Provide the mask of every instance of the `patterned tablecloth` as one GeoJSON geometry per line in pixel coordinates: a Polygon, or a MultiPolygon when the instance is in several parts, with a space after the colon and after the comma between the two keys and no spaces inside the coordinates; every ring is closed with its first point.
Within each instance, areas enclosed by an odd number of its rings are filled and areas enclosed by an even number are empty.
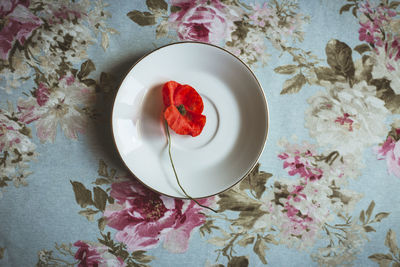
{"type": "Polygon", "coordinates": [[[400,24],[399,2],[388,0],[377,1],[359,0],[336,1],[320,0],[296,2],[292,0],[251,1],[235,0],[157,0],[137,1],[0,0],[0,262],[1,266],[181,266],[314,266],[322,265],[400,266],[400,250],[396,242],[400,229],[400,24]],[[197,206],[194,202],[165,197],[144,188],[124,168],[113,144],[110,126],[110,111],[119,82],[136,60],[153,49],[180,40],[191,40],[217,44],[238,56],[253,69],[264,89],[269,103],[270,123],[267,145],[258,165],[245,180],[228,191],[200,201],[220,211],[216,214],[197,206]]]}

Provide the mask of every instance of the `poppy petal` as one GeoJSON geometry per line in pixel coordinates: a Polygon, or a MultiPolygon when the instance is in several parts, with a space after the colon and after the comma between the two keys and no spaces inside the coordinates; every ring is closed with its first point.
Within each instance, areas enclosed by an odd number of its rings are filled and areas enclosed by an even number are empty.
{"type": "Polygon", "coordinates": [[[162,93],[164,105],[167,107],[174,104],[174,95],[176,90],[180,85],[180,84],[174,81],[170,81],[165,83],[162,89],[162,93]]]}
{"type": "Polygon", "coordinates": [[[179,85],[175,90],[173,101],[174,105],[177,106],[183,104],[186,110],[191,111],[191,112],[201,114],[203,111],[204,107],[203,102],[201,97],[195,89],[188,85],[179,85]]]}
{"type": "Polygon", "coordinates": [[[173,105],[169,106],[164,112],[164,116],[170,128],[178,134],[185,135],[190,135],[194,137],[200,134],[206,122],[206,116],[192,112],[188,109],[185,115],[182,115],[177,108],[173,105]]]}

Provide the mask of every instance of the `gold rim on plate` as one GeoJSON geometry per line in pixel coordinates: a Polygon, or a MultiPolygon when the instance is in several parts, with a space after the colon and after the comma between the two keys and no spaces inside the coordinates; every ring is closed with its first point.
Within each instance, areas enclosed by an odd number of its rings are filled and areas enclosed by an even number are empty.
{"type": "Polygon", "coordinates": [[[145,58],[151,54],[159,50],[169,46],[190,43],[205,45],[217,48],[229,54],[238,60],[248,69],[255,80],[261,93],[262,93],[265,104],[267,117],[267,126],[266,133],[264,137],[262,148],[257,156],[257,158],[248,171],[239,180],[229,187],[219,192],[210,195],[194,199],[200,199],[207,198],[218,195],[230,189],[236,185],[240,182],[247,176],[248,176],[257,164],[265,148],[268,136],[269,130],[269,111],[267,99],[263,88],[256,76],[249,66],[243,61],[238,57],[229,51],[223,48],[216,45],[202,42],[188,41],[181,41],[168,44],[157,48],[147,53],[138,59],[130,68],[124,76],[119,85],[117,89],[113,104],[111,116],[111,129],[113,141],[115,147],[121,160],[130,173],[144,186],[149,189],[162,195],[178,199],[190,199],[186,197],[178,197],[169,195],[161,192],[151,187],[146,184],[138,177],[134,174],[132,170],[128,167],[123,158],[116,144],[113,128],[113,117],[115,105],[116,98],[119,90],[122,84],[128,75],[135,66],[145,58]]]}

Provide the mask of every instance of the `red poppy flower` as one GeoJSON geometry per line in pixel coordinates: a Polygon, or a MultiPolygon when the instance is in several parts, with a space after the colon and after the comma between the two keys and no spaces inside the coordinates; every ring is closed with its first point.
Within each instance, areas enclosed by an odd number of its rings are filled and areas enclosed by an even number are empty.
{"type": "Polygon", "coordinates": [[[206,122],[206,117],[201,114],[204,108],[202,99],[195,89],[188,85],[182,85],[174,81],[170,81],[165,83],[162,90],[163,100],[165,105],[164,116],[170,128],[178,134],[185,135],[190,135],[194,137],[200,134],[206,122]]]}

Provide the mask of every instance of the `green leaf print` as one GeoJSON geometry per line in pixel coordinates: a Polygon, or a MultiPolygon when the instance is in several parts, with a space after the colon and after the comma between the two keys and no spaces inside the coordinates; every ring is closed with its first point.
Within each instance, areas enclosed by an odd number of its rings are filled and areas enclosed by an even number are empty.
{"type": "Polygon", "coordinates": [[[293,74],[298,70],[298,66],[293,64],[289,64],[289,65],[280,66],[274,69],[275,72],[279,74],[293,74]]]}
{"type": "Polygon", "coordinates": [[[385,107],[395,114],[400,114],[400,95],[395,94],[393,90],[390,85],[390,81],[384,78],[380,79],[372,79],[371,84],[376,86],[377,90],[377,97],[381,99],[385,102],[385,107]]]}
{"type": "Polygon", "coordinates": [[[155,25],[156,23],[156,16],[149,12],[142,12],[135,10],[132,11],[127,14],[127,15],[129,18],[140,26],[144,26],[155,25]]]}
{"type": "Polygon", "coordinates": [[[358,45],[354,47],[354,50],[358,52],[360,55],[366,52],[371,51],[371,47],[369,45],[365,44],[360,44],[362,45],[358,45]]]}
{"type": "Polygon", "coordinates": [[[247,257],[243,256],[239,256],[241,257],[233,257],[228,263],[227,267],[247,267],[249,265],[249,261],[247,257]]]}
{"type": "Polygon", "coordinates": [[[267,264],[266,257],[265,259],[266,255],[265,250],[269,248],[266,245],[266,244],[263,239],[260,235],[257,235],[257,240],[254,246],[253,250],[258,256],[262,262],[263,264],[267,264]]]}
{"type": "Polygon", "coordinates": [[[380,265],[378,266],[389,266],[389,265],[393,259],[393,257],[389,254],[381,254],[377,253],[370,256],[368,258],[375,262],[376,262],[380,265]]]}
{"type": "Polygon", "coordinates": [[[102,217],[98,219],[98,227],[100,231],[104,231],[105,227],[107,224],[107,219],[106,217],[102,217]]]}
{"type": "Polygon", "coordinates": [[[255,198],[260,199],[266,189],[266,184],[268,180],[268,179],[272,177],[272,174],[261,171],[259,171],[260,164],[257,164],[244,180],[241,182],[239,186],[240,190],[244,190],[246,189],[250,190],[250,192],[255,198]]]}
{"type": "Polygon", "coordinates": [[[339,12],[341,14],[344,12],[349,11],[352,6],[354,6],[354,4],[347,4],[343,6],[342,6],[339,12]]]}
{"type": "Polygon", "coordinates": [[[181,7],[177,6],[171,6],[170,8],[170,12],[173,13],[177,12],[181,10],[181,7]]]}
{"type": "Polygon", "coordinates": [[[304,75],[301,72],[293,77],[285,81],[283,85],[283,89],[280,94],[291,94],[298,93],[301,89],[306,83],[306,79],[304,75]]]}
{"type": "Polygon", "coordinates": [[[146,251],[139,250],[141,251],[136,251],[132,253],[132,257],[137,261],[143,263],[147,263],[151,262],[154,258],[153,256],[145,255],[146,251]]]}
{"type": "Polygon", "coordinates": [[[352,49],[345,43],[335,39],[331,39],[328,43],[325,50],[327,57],[327,62],[331,68],[335,71],[336,74],[341,75],[349,79],[354,79],[355,69],[354,64],[352,58],[352,49]]]}
{"type": "Polygon", "coordinates": [[[82,63],[80,70],[77,75],[77,77],[81,80],[86,77],[93,71],[96,69],[96,68],[93,62],[89,59],[82,63]]]}
{"type": "Polygon", "coordinates": [[[344,82],[345,80],[343,77],[336,74],[335,73],[331,68],[327,67],[317,67],[313,69],[318,79],[319,80],[330,81],[328,82],[334,83],[339,81],[344,82]]]}
{"type": "Polygon", "coordinates": [[[373,201],[372,200],[366,212],[367,220],[368,221],[370,220],[373,210],[375,206],[375,202],[373,201]]]}
{"type": "Polygon", "coordinates": [[[387,234],[386,236],[385,245],[386,246],[390,249],[390,252],[394,255],[399,255],[400,251],[397,244],[395,232],[394,231],[390,229],[387,234]]]}
{"type": "Polygon", "coordinates": [[[79,211],[78,213],[81,215],[86,217],[88,221],[94,221],[94,215],[95,215],[100,211],[96,210],[95,210],[88,208],[87,209],[79,211]]]}
{"type": "Polygon", "coordinates": [[[254,243],[254,239],[255,239],[253,236],[248,235],[244,236],[241,240],[239,240],[237,244],[243,247],[245,247],[250,244],[253,244],[254,243]]]}
{"type": "Polygon", "coordinates": [[[89,205],[93,205],[94,203],[92,199],[92,194],[90,190],[86,189],[84,185],[82,184],[83,183],[70,181],[73,187],[73,188],[75,195],[76,202],[83,208],[85,208],[89,205]]]}
{"type": "Polygon", "coordinates": [[[385,212],[381,212],[375,215],[374,223],[375,222],[379,222],[383,219],[389,216],[390,213],[385,212]]]}
{"type": "Polygon", "coordinates": [[[161,10],[163,11],[167,11],[168,7],[168,4],[163,0],[146,0],[146,4],[150,10],[154,12],[155,11],[161,10]]]}
{"type": "Polygon", "coordinates": [[[108,195],[104,190],[99,187],[94,187],[93,191],[94,193],[94,203],[95,207],[99,209],[99,210],[103,212],[105,208],[108,197],[108,195]]]}

